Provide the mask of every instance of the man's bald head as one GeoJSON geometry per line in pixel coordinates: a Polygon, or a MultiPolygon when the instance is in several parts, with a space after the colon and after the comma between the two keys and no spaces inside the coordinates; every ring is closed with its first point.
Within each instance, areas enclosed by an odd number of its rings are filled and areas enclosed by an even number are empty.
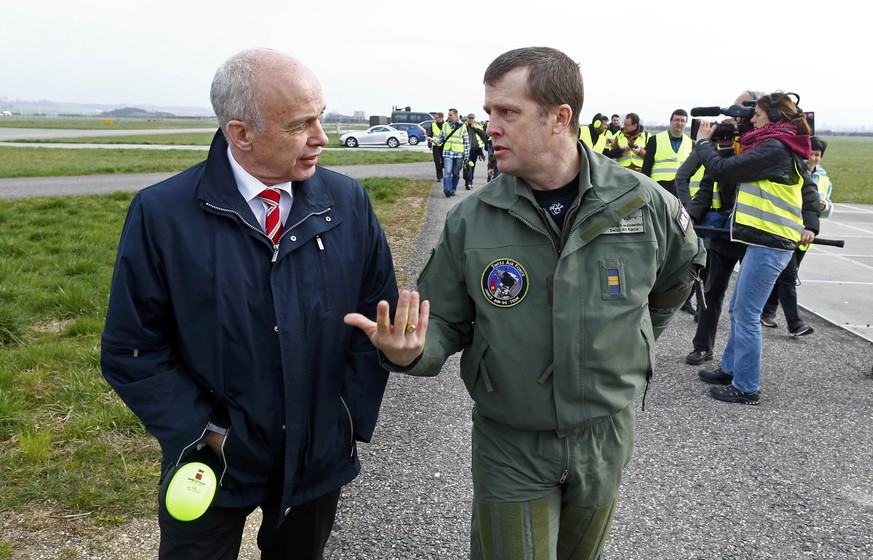
{"type": "Polygon", "coordinates": [[[266,48],[254,48],[242,51],[230,57],[217,69],[211,87],[211,102],[220,126],[226,133],[227,123],[232,120],[244,121],[258,131],[264,131],[263,99],[265,91],[275,85],[279,77],[293,81],[298,77],[314,78],[313,73],[298,60],[284,53],[266,48]]]}

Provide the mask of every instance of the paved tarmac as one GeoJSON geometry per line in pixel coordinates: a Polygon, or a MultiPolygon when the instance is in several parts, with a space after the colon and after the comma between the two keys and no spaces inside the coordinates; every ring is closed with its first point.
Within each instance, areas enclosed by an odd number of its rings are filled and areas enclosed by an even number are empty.
{"type": "MultiPolygon", "coordinates": [[[[625,472],[621,500],[604,556],[607,560],[812,559],[856,560],[873,557],[873,398],[873,347],[868,340],[871,317],[870,267],[873,262],[873,206],[837,204],[833,217],[823,223],[822,236],[847,240],[845,249],[813,247],[801,266],[800,300],[816,333],[795,340],[783,329],[765,329],[761,405],[754,408],[711,400],[694,367],[684,363],[696,326],[690,315],[678,314],[657,344],[658,367],[647,394],[645,411],[638,409],[636,453],[625,472]]],[[[343,493],[335,529],[325,557],[331,560],[458,559],[467,557],[471,497],[470,468],[471,402],[459,377],[459,356],[453,356],[437,378],[391,377],[373,443],[361,446],[363,472],[343,493]]],[[[411,267],[419,269],[424,255],[436,242],[447,210],[468,194],[462,189],[456,198],[446,199],[435,183],[411,267]]],[[[433,178],[433,164],[409,164],[398,166],[371,166],[339,169],[347,174],[433,178]]],[[[157,180],[153,175],[111,178],[116,190],[136,190],[157,180]]],[[[249,523],[241,559],[259,558],[254,547],[254,519],[249,523]]],[[[57,192],[85,194],[94,177],[69,181],[76,185],[57,192]]],[[[724,312],[716,345],[718,354],[723,347],[729,320],[724,312]]],[[[0,180],[0,198],[8,189],[28,191],[27,185],[0,180]]],[[[44,181],[40,189],[51,189],[51,181],[44,181]]]]}

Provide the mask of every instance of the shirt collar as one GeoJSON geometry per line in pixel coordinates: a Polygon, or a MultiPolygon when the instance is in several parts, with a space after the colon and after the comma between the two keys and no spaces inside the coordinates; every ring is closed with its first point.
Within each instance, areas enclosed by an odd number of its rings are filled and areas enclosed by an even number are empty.
{"type": "Polygon", "coordinates": [[[264,190],[268,188],[278,189],[290,195],[293,195],[292,186],[292,182],[287,182],[274,185],[270,188],[264,184],[245,170],[235,159],[229,146],[227,149],[227,154],[238,189],[241,194],[247,202],[255,198],[264,190]]]}

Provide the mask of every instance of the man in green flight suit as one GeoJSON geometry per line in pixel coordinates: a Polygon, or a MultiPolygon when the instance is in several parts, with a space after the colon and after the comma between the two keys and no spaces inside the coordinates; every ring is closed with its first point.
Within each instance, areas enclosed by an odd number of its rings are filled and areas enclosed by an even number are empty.
{"type": "Polygon", "coordinates": [[[622,471],[632,455],[636,399],[651,378],[655,365],[655,341],[688,295],[706,258],[682,204],[649,178],[626,169],[578,141],[578,117],[584,99],[580,66],[555,48],[535,47],[512,50],[496,58],[485,72],[485,110],[490,116],[488,130],[502,174],[480,191],[465,198],[449,212],[438,246],[432,251],[418,279],[418,292],[402,292],[392,326],[387,301],[379,304],[375,322],[359,314],[346,315],[346,323],[363,329],[381,352],[386,369],[413,375],[437,375],[449,356],[462,350],[461,376],[474,402],[472,465],[474,494],[471,559],[586,559],[599,557],[616,507],[622,471]]]}

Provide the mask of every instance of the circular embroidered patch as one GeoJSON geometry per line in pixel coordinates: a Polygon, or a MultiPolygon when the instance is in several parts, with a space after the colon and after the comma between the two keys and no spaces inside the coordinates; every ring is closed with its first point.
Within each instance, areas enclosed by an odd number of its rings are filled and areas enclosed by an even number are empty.
{"type": "Polygon", "coordinates": [[[494,305],[500,307],[511,307],[521,302],[527,293],[528,287],[527,274],[523,266],[513,259],[498,259],[489,264],[482,274],[482,291],[487,300],[494,305]]]}

